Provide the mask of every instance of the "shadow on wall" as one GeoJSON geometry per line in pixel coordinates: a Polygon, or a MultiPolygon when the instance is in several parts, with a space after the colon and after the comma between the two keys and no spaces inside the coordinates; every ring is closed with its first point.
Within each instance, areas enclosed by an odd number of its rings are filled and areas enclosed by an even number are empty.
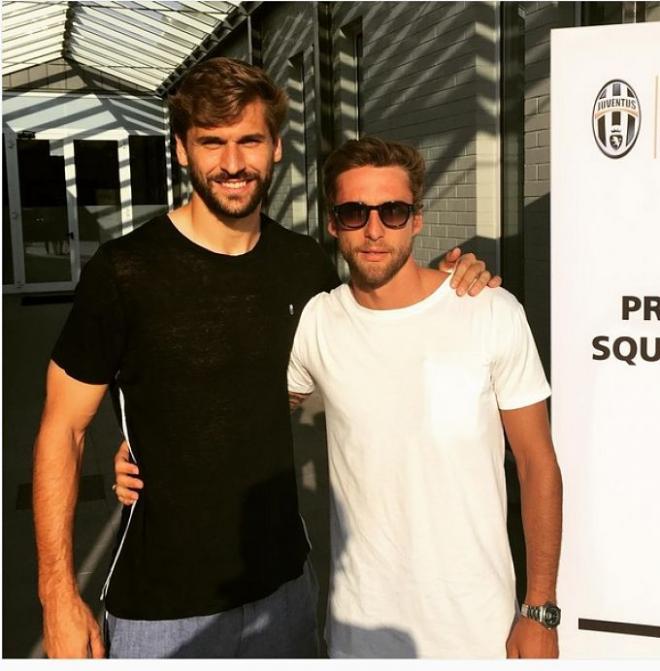
{"type": "Polygon", "coordinates": [[[3,101],[3,124],[13,127],[23,118],[29,118],[29,130],[38,131],[70,127],[78,129],[86,118],[93,117],[93,126],[89,131],[82,130],[74,135],[72,139],[84,139],[89,135],[123,128],[144,133],[162,134],[167,128],[161,100],[151,92],[132,87],[106,74],[82,68],[75,63],[62,61],[59,68],[66,68],[53,74],[45,64],[22,71],[30,81],[17,86],[11,86],[11,79],[15,74],[3,76],[3,94],[12,94],[3,101]],[[31,105],[13,109],[11,101],[16,95],[37,91],[47,94],[52,93],[52,98],[31,98],[31,105]],[[72,103],[75,99],[90,94],[104,95],[95,100],[95,109],[83,106],[72,112],[72,103]],[[108,121],[101,123],[98,117],[99,108],[111,115],[108,121]],[[82,86],[67,88],[66,81],[74,77],[82,86]],[[49,74],[38,75],[46,69],[49,74]]]}
{"type": "MultiPolygon", "coordinates": [[[[475,24],[488,25],[496,18],[492,8],[480,2],[468,7],[454,7],[452,3],[428,4],[391,3],[385,16],[381,3],[340,3],[334,14],[333,31],[361,15],[365,33],[362,67],[364,90],[359,97],[364,103],[361,115],[363,132],[417,144],[423,151],[427,162],[428,184],[426,197],[430,210],[438,200],[451,198],[457,186],[464,186],[465,171],[473,168],[477,133],[494,133],[497,121],[491,110],[496,88],[483,71],[494,64],[495,49],[492,41],[475,29],[475,24]]],[[[284,159],[277,169],[271,190],[271,217],[285,221],[293,200],[305,197],[304,184],[292,186],[290,176],[293,166],[317,157],[304,155],[306,144],[300,123],[296,129],[286,128],[284,159]]],[[[290,59],[301,46],[311,44],[311,25],[308,14],[288,18],[285,28],[276,33],[278,49],[264,35],[264,66],[279,84],[286,85],[289,78],[290,59]]],[[[354,127],[355,121],[345,101],[355,97],[355,82],[340,64],[350,60],[349,53],[334,53],[335,82],[321,82],[320,89],[334,91],[335,147],[345,138],[342,128],[354,127]]],[[[451,228],[431,233],[435,237],[448,239],[448,247],[474,230],[475,213],[455,212],[434,211],[437,219],[428,223],[451,228]]],[[[338,40],[337,45],[346,49],[348,40],[338,40]]]]}

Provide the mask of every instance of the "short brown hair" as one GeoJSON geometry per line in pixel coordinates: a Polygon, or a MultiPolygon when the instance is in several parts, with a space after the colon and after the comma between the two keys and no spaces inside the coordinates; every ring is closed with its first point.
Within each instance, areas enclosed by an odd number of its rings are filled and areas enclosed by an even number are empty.
{"type": "Polygon", "coordinates": [[[336,203],[337,187],[337,180],[340,174],[354,168],[369,166],[381,167],[398,166],[406,171],[413,197],[413,203],[417,209],[421,209],[424,184],[425,163],[423,157],[414,147],[394,141],[384,140],[374,136],[365,136],[358,140],[349,140],[331,153],[324,164],[324,190],[330,205],[336,203]]]}
{"type": "Polygon", "coordinates": [[[231,124],[239,118],[245,106],[260,99],[265,105],[268,128],[273,138],[278,137],[286,116],[288,99],[284,90],[276,86],[264,70],[239,60],[222,57],[217,57],[198,63],[183,78],[176,92],[168,98],[172,130],[184,143],[188,131],[192,126],[209,127],[231,124]]]}

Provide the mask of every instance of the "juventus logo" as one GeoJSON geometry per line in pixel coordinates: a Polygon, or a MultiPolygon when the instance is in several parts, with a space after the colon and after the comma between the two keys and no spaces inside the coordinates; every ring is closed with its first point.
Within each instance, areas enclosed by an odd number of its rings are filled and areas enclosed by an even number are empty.
{"type": "Polygon", "coordinates": [[[596,143],[601,151],[610,158],[619,158],[625,156],[633,147],[638,137],[641,121],[641,111],[638,98],[631,86],[625,81],[616,79],[607,82],[601,89],[596,98],[592,115],[593,132],[596,143]]]}

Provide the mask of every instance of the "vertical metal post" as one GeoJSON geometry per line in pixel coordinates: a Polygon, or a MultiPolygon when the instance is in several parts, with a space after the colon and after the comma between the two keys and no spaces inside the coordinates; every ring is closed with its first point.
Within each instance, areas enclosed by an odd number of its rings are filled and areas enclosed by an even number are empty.
{"type": "Polygon", "coordinates": [[[122,235],[132,231],[134,227],[133,220],[131,179],[130,164],[130,159],[129,138],[126,136],[118,140],[117,146],[119,173],[120,195],[121,219],[121,227],[122,235]]]}
{"type": "Polygon", "coordinates": [[[20,192],[17,139],[15,131],[6,125],[3,129],[5,155],[6,159],[7,181],[12,247],[12,257],[14,273],[14,286],[19,289],[23,287],[25,283],[24,247],[22,225],[22,208],[20,192]]]}
{"type": "MultiPolygon", "coordinates": [[[[61,140],[63,146],[64,168],[66,190],[67,220],[69,238],[71,270],[71,278],[74,283],[78,281],[81,268],[81,261],[79,227],[78,223],[77,192],[75,160],[75,149],[74,138],[71,136],[61,140]]],[[[51,143],[56,140],[50,140],[51,143]]]]}

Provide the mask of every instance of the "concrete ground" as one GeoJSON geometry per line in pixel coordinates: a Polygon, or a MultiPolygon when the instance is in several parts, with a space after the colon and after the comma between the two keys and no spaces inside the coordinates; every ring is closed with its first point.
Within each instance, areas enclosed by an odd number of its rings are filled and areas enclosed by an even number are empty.
{"type": "MultiPolygon", "coordinates": [[[[35,549],[31,509],[32,447],[38,426],[44,397],[44,377],[51,350],[71,306],[70,302],[64,303],[23,305],[20,295],[4,295],[3,300],[3,567],[2,599],[3,605],[2,658],[38,658],[43,656],[41,645],[41,608],[38,600],[35,549]]],[[[119,516],[119,508],[111,488],[113,481],[112,458],[118,444],[120,433],[110,402],[106,397],[89,430],[84,457],[75,530],[75,565],[84,598],[97,615],[102,616],[99,596],[109,563],[119,516]]],[[[319,606],[320,623],[324,619],[328,577],[328,561],[327,464],[325,456],[325,430],[320,400],[312,398],[293,417],[301,509],[313,544],[312,559],[321,587],[319,606]]]]}

